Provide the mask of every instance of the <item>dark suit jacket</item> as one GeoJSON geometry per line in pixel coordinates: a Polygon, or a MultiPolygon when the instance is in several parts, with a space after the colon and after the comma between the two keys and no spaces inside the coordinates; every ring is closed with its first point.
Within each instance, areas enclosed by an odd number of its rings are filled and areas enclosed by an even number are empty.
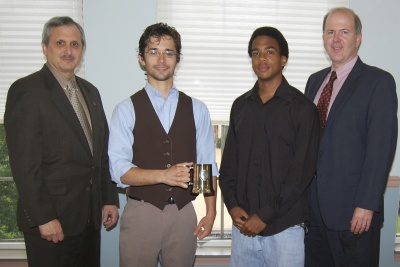
{"type": "MultiPolygon", "coordinates": [[[[349,229],[355,206],[375,211],[372,225],[383,223],[383,195],[396,149],[398,120],[397,119],[397,101],[395,81],[389,73],[375,67],[368,66],[358,59],[342,87],[333,104],[329,113],[326,126],[322,133],[319,149],[316,183],[321,214],[325,224],[329,229],[338,231],[349,229]]],[[[310,76],[306,86],[305,93],[310,99],[314,100],[318,90],[331,68],[327,68],[310,76]]]]}
{"type": "Polygon", "coordinates": [[[60,220],[65,236],[72,236],[81,233],[88,221],[90,211],[96,228],[101,229],[102,205],[118,205],[118,197],[115,186],[111,182],[109,171],[107,148],[108,138],[108,126],[98,90],[86,80],[75,77],[85,99],[90,113],[93,132],[93,143],[94,151],[92,157],[85,135],[78,119],[65,93],[56,79],[46,65],[40,71],[18,80],[11,85],[8,93],[4,120],[11,167],[14,179],[19,193],[17,219],[18,225],[21,231],[39,235],[38,226],[55,219],[60,220]],[[92,208],[89,212],[90,201],[92,208]]]}

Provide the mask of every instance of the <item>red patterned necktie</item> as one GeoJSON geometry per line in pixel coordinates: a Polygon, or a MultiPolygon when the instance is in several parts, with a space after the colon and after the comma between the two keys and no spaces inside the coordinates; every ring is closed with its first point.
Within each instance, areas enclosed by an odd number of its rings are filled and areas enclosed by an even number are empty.
{"type": "Polygon", "coordinates": [[[332,90],[334,81],[337,77],[336,73],[337,72],[333,71],[328,82],[323,89],[323,90],[320,96],[317,106],[318,111],[319,111],[321,122],[321,127],[324,128],[326,124],[327,116],[328,109],[332,93],[332,90]]]}

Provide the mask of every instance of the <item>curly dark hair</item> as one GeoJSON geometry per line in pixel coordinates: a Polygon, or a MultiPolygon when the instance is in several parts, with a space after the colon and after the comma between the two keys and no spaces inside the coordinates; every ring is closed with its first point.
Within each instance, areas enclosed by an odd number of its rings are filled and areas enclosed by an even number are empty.
{"type": "Polygon", "coordinates": [[[273,38],[278,42],[279,47],[281,56],[285,56],[288,60],[289,56],[289,51],[288,44],[285,38],[280,31],[275,28],[271,27],[260,27],[254,31],[250,39],[248,46],[248,53],[251,58],[252,56],[252,44],[254,40],[255,39],[259,36],[265,36],[273,38]]]}
{"type": "Polygon", "coordinates": [[[174,41],[177,57],[177,62],[181,61],[180,60],[181,52],[181,37],[177,30],[173,27],[169,26],[165,23],[160,22],[149,26],[146,28],[140,38],[139,43],[139,55],[143,57],[145,50],[145,49],[148,45],[150,41],[151,37],[155,37],[160,41],[162,37],[163,38],[170,38],[174,41]]]}

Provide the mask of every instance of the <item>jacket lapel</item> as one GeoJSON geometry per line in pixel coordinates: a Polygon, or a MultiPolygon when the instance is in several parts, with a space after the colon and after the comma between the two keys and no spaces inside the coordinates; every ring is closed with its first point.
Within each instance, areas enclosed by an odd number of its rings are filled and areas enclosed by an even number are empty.
{"type": "MultiPolygon", "coordinates": [[[[99,111],[99,103],[97,103],[96,98],[88,87],[87,88],[79,77],[76,77],[77,82],[80,89],[82,93],[84,98],[90,115],[90,119],[92,128],[93,150],[93,155],[95,155],[96,151],[99,147],[99,143],[97,143],[101,140],[99,139],[101,128],[100,130],[101,125],[100,124],[102,120],[101,119],[101,114],[99,111]]],[[[87,148],[90,154],[90,149],[85,137],[87,148]]]]}
{"type": "Polygon", "coordinates": [[[356,63],[346,79],[336,98],[331,107],[327,120],[326,124],[325,129],[329,127],[329,126],[335,118],[342,108],[342,107],[346,102],[351,95],[354,90],[356,81],[359,76],[360,75],[363,63],[359,58],[356,63]]]}
{"type": "Polygon", "coordinates": [[[323,82],[325,78],[329,73],[331,69],[332,68],[328,68],[321,72],[321,74],[316,77],[314,82],[312,83],[315,84],[310,87],[310,91],[308,95],[309,99],[310,98],[313,102],[315,98],[317,93],[323,82]]]}
{"type": "Polygon", "coordinates": [[[84,147],[85,147],[89,154],[91,154],[89,146],[87,142],[86,137],[80,123],[78,118],[69,100],[64,91],[64,90],[53,75],[49,69],[45,66],[42,70],[46,71],[45,74],[47,76],[48,82],[52,91],[51,96],[53,103],[55,104],[66,121],[70,126],[69,128],[74,132],[84,147]]]}

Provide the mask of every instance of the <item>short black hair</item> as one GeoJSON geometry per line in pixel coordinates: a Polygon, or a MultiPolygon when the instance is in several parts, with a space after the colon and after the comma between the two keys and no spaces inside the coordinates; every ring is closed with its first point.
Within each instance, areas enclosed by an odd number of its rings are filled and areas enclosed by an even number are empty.
{"type": "Polygon", "coordinates": [[[252,56],[252,44],[254,40],[255,39],[259,36],[265,36],[273,38],[276,40],[279,46],[281,56],[285,56],[288,60],[289,56],[289,51],[288,44],[285,38],[281,32],[277,29],[273,27],[269,27],[265,26],[266,27],[261,27],[255,30],[252,35],[249,42],[248,47],[248,53],[251,58],[252,56]]]}

